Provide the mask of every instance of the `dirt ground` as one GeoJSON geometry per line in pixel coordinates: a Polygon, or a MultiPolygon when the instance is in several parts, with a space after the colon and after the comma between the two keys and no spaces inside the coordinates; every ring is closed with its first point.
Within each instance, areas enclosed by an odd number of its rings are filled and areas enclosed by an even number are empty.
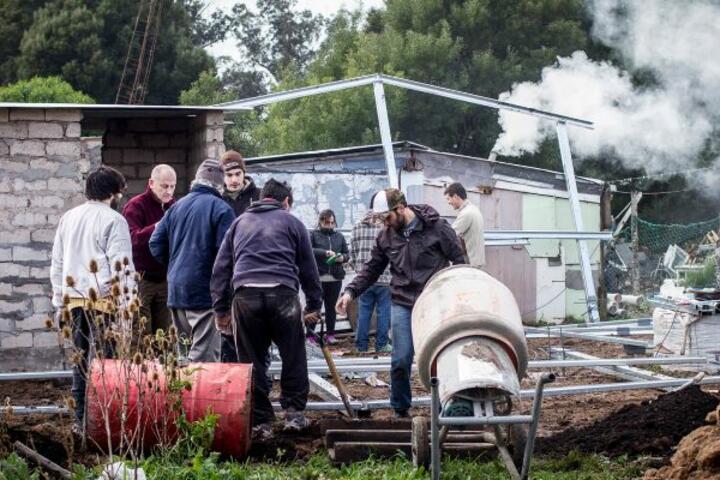
{"type": "MultiPolygon", "coordinates": [[[[706,413],[714,409],[718,402],[717,389],[689,389],[679,394],[662,396],[665,392],[654,390],[631,390],[588,395],[545,397],[543,403],[537,451],[546,455],[561,455],[573,449],[610,455],[653,455],[669,461],[673,448],[682,437],[701,425],[706,413]]],[[[69,417],[40,415],[22,416],[16,415],[0,421],[0,455],[10,440],[22,440],[60,464],[67,465],[69,459],[93,464],[95,453],[76,451],[68,434],[70,423],[69,417]]],[[[323,431],[328,428],[336,428],[343,417],[339,412],[315,412],[307,412],[314,425],[298,434],[286,434],[277,429],[274,441],[264,444],[254,444],[250,453],[251,458],[258,460],[268,459],[285,460],[301,458],[318,451],[323,445],[323,431]]],[[[9,398],[10,405],[62,405],[69,394],[69,383],[46,381],[0,383],[0,399],[9,398]]],[[[566,368],[555,371],[557,379],[553,386],[618,382],[618,379],[584,368],[566,368]]],[[[628,357],[621,346],[566,338],[564,346],[604,358],[628,357]]],[[[368,386],[362,377],[345,380],[350,395],[357,399],[388,399],[390,388],[368,386]]],[[[548,346],[559,346],[558,339],[532,339],[529,344],[530,359],[548,359],[548,346]]],[[[352,337],[343,337],[331,350],[343,356],[357,356],[352,350],[352,337]]],[[[409,430],[409,421],[393,419],[390,410],[373,410],[371,419],[403,423],[409,430]]],[[[513,413],[528,413],[532,404],[528,399],[514,404],[513,413]]],[[[427,396],[427,392],[416,377],[412,385],[413,396],[427,396]]],[[[413,408],[410,415],[427,415],[427,408],[413,408]]],[[[534,380],[526,378],[522,383],[522,388],[533,388],[534,380]]],[[[377,377],[389,384],[389,374],[381,373],[377,377]]],[[[278,381],[272,397],[278,398],[278,381]]],[[[374,356],[369,352],[361,356],[374,356]]]]}

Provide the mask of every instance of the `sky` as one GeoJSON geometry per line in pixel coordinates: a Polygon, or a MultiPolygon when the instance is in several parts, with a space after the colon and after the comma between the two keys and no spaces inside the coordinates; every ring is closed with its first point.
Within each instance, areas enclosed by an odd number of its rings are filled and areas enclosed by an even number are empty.
{"type": "MultiPolygon", "coordinates": [[[[335,13],[342,8],[353,10],[360,7],[366,10],[375,7],[375,8],[384,6],[384,0],[298,0],[297,5],[299,10],[309,9],[315,13],[320,13],[324,15],[329,16],[335,13]]],[[[235,46],[235,40],[231,38],[221,43],[208,47],[208,52],[215,56],[228,56],[236,60],[237,50],[235,46]]],[[[205,12],[210,13],[217,9],[229,10],[237,3],[245,3],[249,8],[254,9],[256,3],[252,0],[207,0],[209,5],[205,12]]]]}

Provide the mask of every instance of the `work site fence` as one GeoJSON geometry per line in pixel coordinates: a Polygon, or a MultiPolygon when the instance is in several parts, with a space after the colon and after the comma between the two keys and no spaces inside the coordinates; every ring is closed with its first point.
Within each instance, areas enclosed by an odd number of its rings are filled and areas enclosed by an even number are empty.
{"type": "MultiPolygon", "coordinates": [[[[663,224],[651,222],[638,218],[637,222],[639,246],[638,251],[638,265],[640,289],[644,293],[657,292],[665,279],[672,278],[682,282],[693,282],[698,284],[692,286],[712,286],[716,283],[715,276],[715,247],[714,243],[720,222],[720,216],[706,221],[687,224],[663,224]]],[[[622,292],[629,293],[632,289],[632,256],[634,250],[631,237],[630,222],[607,246],[603,273],[608,292],[622,292]]]]}

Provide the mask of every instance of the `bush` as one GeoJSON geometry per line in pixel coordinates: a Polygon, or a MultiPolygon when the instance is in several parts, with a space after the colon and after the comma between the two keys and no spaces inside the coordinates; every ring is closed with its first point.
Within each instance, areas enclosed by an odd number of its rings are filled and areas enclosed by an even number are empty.
{"type": "Polygon", "coordinates": [[[61,78],[56,76],[50,77],[35,77],[29,80],[22,80],[10,85],[0,87],[0,101],[5,102],[40,103],[68,103],[91,104],[96,102],[91,97],[79,91],[74,90],[72,86],[61,78]]]}

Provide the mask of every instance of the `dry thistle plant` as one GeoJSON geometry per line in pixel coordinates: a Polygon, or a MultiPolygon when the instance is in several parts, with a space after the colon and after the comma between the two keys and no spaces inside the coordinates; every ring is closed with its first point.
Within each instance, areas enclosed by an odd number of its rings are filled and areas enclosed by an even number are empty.
{"type": "Polygon", "coordinates": [[[110,463],[115,456],[138,462],[151,444],[162,450],[171,447],[176,435],[175,421],[182,413],[182,391],[190,389],[189,373],[182,370],[178,365],[176,352],[180,344],[175,326],[149,334],[145,333],[148,320],[140,315],[141,302],[136,287],[139,276],[128,269],[129,260],[114,262],[114,274],[109,285],[99,285],[97,262],[90,261],[89,270],[95,277],[95,287],[89,289],[87,294],[78,290],[72,277],[66,277],[66,285],[73,295],[65,295],[56,327],[64,341],[73,345],[67,350],[69,361],[86,380],[85,401],[79,405],[70,397],[65,404],[71,409],[84,408],[84,436],[92,427],[92,442],[100,436],[102,445],[95,445],[108,454],[110,463]]]}

